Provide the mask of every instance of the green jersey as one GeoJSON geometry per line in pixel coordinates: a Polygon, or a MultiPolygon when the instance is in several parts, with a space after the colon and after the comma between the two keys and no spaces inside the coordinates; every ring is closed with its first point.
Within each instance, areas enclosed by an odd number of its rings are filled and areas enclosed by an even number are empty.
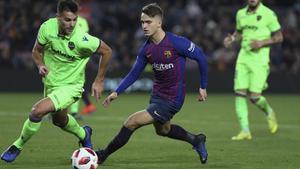
{"type": "Polygon", "coordinates": [[[263,62],[264,64],[269,62],[269,54],[270,48],[269,46],[261,48],[257,51],[251,51],[250,43],[254,40],[262,40],[271,38],[271,33],[280,30],[280,25],[277,18],[276,14],[272,10],[265,6],[261,2],[255,12],[251,13],[248,10],[248,6],[239,10],[236,16],[236,28],[238,32],[242,34],[242,38],[241,49],[238,61],[241,62],[252,60],[254,62],[263,62]],[[258,56],[256,57],[249,58],[254,55],[258,56]],[[250,54],[252,56],[246,56],[250,54]]]}
{"type": "Polygon", "coordinates": [[[49,71],[48,75],[42,80],[46,86],[53,87],[68,85],[78,84],[83,86],[85,79],[85,67],[87,62],[89,58],[97,49],[100,45],[100,40],[97,38],[92,36],[85,32],[76,24],[76,25],[72,33],[64,36],[59,34],[59,24],[57,18],[51,18],[42,24],[39,30],[37,38],[38,43],[44,46],[43,60],[49,71]]]}

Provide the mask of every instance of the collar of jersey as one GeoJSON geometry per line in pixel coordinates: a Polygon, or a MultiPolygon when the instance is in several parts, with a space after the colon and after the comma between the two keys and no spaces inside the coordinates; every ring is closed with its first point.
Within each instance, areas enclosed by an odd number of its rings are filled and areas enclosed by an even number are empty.
{"type": "Polygon", "coordinates": [[[249,15],[260,13],[260,12],[262,9],[264,5],[262,3],[261,1],[258,7],[254,13],[250,13],[249,10],[249,5],[247,5],[247,7],[246,14],[249,15]]]}
{"type": "Polygon", "coordinates": [[[165,34],[162,40],[157,44],[155,43],[151,40],[150,39],[149,37],[148,40],[148,41],[156,46],[158,46],[162,44],[163,42],[167,37],[168,32],[165,32],[165,34]]]}

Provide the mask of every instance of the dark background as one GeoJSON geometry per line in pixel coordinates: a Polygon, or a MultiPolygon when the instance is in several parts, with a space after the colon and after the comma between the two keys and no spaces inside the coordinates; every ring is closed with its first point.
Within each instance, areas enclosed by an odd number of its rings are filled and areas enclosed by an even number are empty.
{"type": "MultiPolygon", "coordinates": [[[[235,26],[235,15],[238,9],[245,6],[246,1],[238,0],[163,0],[158,2],[165,11],[164,29],[185,36],[200,46],[207,54],[209,65],[209,92],[232,92],[234,67],[239,45],[237,44],[231,49],[224,49],[222,45],[223,39],[228,33],[233,33],[235,26]]],[[[31,52],[40,24],[49,18],[55,16],[57,1],[35,0],[0,0],[0,92],[13,92],[42,91],[42,83],[31,57],[31,52]]],[[[106,90],[111,90],[114,86],[110,85],[118,82],[128,72],[136,57],[138,49],[145,40],[140,25],[139,19],[142,6],[155,1],[121,0],[82,0],[80,14],[88,20],[91,34],[100,38],[113,48],[113,57],[107,75],[110,81],[106,86],[106,90]]],[[[300,1],[292,0],[284,1],[264,0],[263,3],[275,11],[281,24],[284,37],[284,43],[272,46],[271,59],[271,72],[269,80],[269,88],[266,92],[275,93],[299,93],[300,79],[300,16],[300,1]]],[[[198,68],[196,63],[188,60],[187,65],[187,91],[196,91],[198,87],[198,68]]],[[[98,56],[93,56],[87,66],[88,87],[97,71],[98,56]]],[[[132,90],[142,90],[143,84],[147,90],[150,82],[146,81],[132,90]]],[[[142,77],[151,78],[150,72],[145,72],[142,77]]]]}

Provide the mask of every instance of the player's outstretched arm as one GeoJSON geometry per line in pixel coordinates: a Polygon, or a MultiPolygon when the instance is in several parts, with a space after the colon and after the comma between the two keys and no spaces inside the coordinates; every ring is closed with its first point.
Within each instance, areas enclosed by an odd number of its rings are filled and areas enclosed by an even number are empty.
{"type": "Polygon", "coordinates": [[[37,41],[36,39],[34,46],[32,50],[32,57],[39,70],[39,74],[44,77],[45,76],[47,75],[49,71],[47,67],[45,65],[43,61],[43,53],[44,47],[37,42],[37,41]]]}
{"type": "Polygon", "coordinates": [[[207,97],[207,94],[206,89],[199,88],[199,89],[198,101],[202,102],[200,101],[205,101],[207,97]]]}
{"type": "Polygon", "coordinates": [[[242,38],[241,34],[237,31],[236,30],[233,34],[229,34],[224,38],[223,43],[225,48],[229,48],[232,44],[232,43],[236,41],[240,41],[242,38]]]}
{"type": "Polygon", "coordinates": [[[113,92],[103,101],[102,105],[105,107],[108,107],[112,101],[116,99],[118,96],[117,92],[113,92]]]}
{"type": "Polygon", "coordinates": [[[100,46],[97,50],[96,54],[97,53],[101,55],[101,57],[99,61],[99,66],[97,75],[92,85],[92,96],[94,96],[97,101],[101,98],[102,93],[104,86],[104,78],[107,68],[108,63],[112,56],[112,51],[111,49],[105,42],[101,41],[100,46]]]}

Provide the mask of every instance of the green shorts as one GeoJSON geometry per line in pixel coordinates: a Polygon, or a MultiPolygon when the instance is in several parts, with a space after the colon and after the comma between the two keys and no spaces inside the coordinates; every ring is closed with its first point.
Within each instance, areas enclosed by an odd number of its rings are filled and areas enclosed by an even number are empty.
{"type": "Polygon", "coordinates": [[[79,99],[81,98],[83,90],[82,85],[65,85],[67,86],[55,87],[51,87],[45,86],[44,91],[44,93],[45,97],[49,97],[52,101],[55,107],[56,112],[57,111],[62,110],[68,108],[71,104],[75,102],[79,99]]]}
{"type": "Polygon", "coordinates": [[[246,89],[251,92],[258,93],[260,93],[268,87],[267,80],[267,78],[269,74],[269,66],[267,65],[251,64],[241,63],[237,63],[236,66],[235,70],[234,85],[234,90],[242,89],[246,89]]]}

